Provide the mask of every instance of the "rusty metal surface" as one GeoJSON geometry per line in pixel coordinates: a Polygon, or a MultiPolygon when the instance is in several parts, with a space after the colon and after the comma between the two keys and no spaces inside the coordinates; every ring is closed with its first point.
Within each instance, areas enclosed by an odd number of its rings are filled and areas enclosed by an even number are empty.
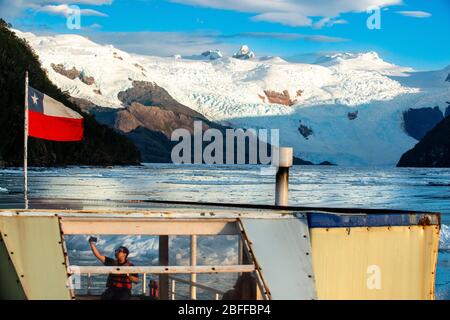
{"type": "MultiPolygon", "coordinates": [[[[34,254],[43,246],[53,252],[58,261],[53,266],[58,274],[62,274],[58,264],[64,269],[61,244],[54,246],[60,240],[58,218],[64,231],[64,221],[94,228],[87,233],[94,233],[101,226],[90,222],[115,221],[133,224],[136,229],[150,220],[160,221],[162,225],[174,225],[192,219],[206,229],[209,224],[229,226],[235,224],[243,230],[255,259],[269,297],[273,299],[363,299],[367,298],[428,299],[433,298],[440,216],[432,213],[379,210],[366,210],[327,209],[330,211],[295,211],[288,208],[241,207],[236,206],[222,207],[184,206],[180,207],[168,205],[159,209],[127,210],[120,208],[113,210],[0,210],[0,231],[6,231],[9,236],[5,243],[7,249],[14,252],[13,262],[18,275],[25,275],[20,280],[26,295],[31,298],[42,297],[53,294],[51,290],[36,291],[38,280],[47,284],[50,279],[34,276],[31,281],[26,274],[43,274],[39,260],[34,254]],[[365,283],[359,280],[367,275],[367,265],[379,265],[383,271],[383,279],[389,279],[388,285],[383,284],[383,290],[366,292],[365,283]],[[311,248],[310,231],[312,239],[313,253],[311,248]],[[311,258],[314,258],[314,270],[311,258]],[[350,283],[353,287],[348,289],[350,283]]],[[[56,287],[63,282],[62,275],[56,287]]],[[[71,231],[78,234],[79,230],[71,231]]],[[[220,231],[227,229],[220,227],[220,231]]]]}
{"type": "Polygon", "coordinates": [[[428,225],[440,225],[440,214],[414,213],[406,213],[396,214],[378,213],[358,214],[360,215],[352,214],[336,214],[317,212],[308,212],[308,223],[310,228],[331,228],[354,227],[366,227],[389,226],[408,226],[419,225],[423,226],[428,225]]]}
{"type": "Polygon", "coordinates": [[[318,299],[387,299],[402,300],[409,299],[418,300],[434,298],[434,289],[439,240],[439,226],[433,225],[422,226],[415,225],[411,226],[375,227],[325,228],[312,228],[311,233],[313,262],[316,279],[318,299]]]}
{"type": "Polygon", "coordinates": [[[312,265],[309,231],[306,218],[300,214],[298,218],[292,217],[288,217],[284,219],[241,219],[245,234],[249,241],[250,246],[252,250],[264,281],[268,288],[271,299],[284,299],[295,300],[300,299],[305,300],[316,299],[316,293],[314,277],[312,265]]]}

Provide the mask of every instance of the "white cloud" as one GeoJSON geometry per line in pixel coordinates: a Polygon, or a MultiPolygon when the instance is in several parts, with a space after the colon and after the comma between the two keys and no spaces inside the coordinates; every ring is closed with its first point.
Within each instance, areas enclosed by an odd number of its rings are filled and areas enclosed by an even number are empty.
{"type": "Polygon", "coordinates": [[[333,37],[321,35],[309,35],[302,38],[306,40],[307,41],[318,42],[335,43],[340,42],[344,42],[351,41],[348,39],[336,37],[333,37]]]}
{"type": "Polygon", "coordinates": [[[376,6],[383,7],[402,4],[402,0],[324,0],[246,0],[169,0],[181,4],[236,11],[254,14],[253,19],[259,21],[273,22],[291,26],[313,26],[312,18],[325,18],[341,23],[345,20],[339,19],[335,19],[341,14],[351,12],[364,12],[370,7],[376,6]]]}
{"type": "MultiPolygon", "coordinates": [[[[65,4],[62,4],[58,5],[46,5],[36,10],[38,11],[45,12],[59,15],[68,16],[71,14],[73,14],[73,10],[69,5],[65,4]]],[[[81,15],[90,16],[101,16],[106,17],[107,15],[101,12],[91,9],[81,9],[80,11],[81,15]]]]}
{"type": "Polygon", "coordinates": [[[427,12],[421,11],[397,11],[396,13],[400,14],[404,16],[419,18],[428,18],[432,16],[432,14],[427,12]]]}
{"type": "Polygon", "coordinates": [[[312,25],[312,20],[305,16],[294,12],[267,12],[254,16],[252,19],[255,21],[262,21],[280,23],[286,25],[295,27],[301,25],[312,25]]]}
{"type": "MultiPolygon", "coordinates": [[[[42,11],[43,8],[50,6],[56,6],[63,5],[67,6],[72,4],[83,5],[92,5],[96,6],[105,5],[111,5],[113,2],[113,0],[0,0],[0,11],[3,18],[10,19],[15,17],[19,15],[25,11],[23,10],[30,9],[33,11],[42,11]]],[[[95,15],[96,10],[84,9],[86,15],[95,15]]]]}
{"type": "MultiPolygon", "coordinates": [[[[80,4],[97,5],[109,5],[113,3],[113,0],[67,0],[63,1],[60,1],[68,4],[80,4]]],[[[50,0],[46,2],[49,2],[54,3],[55,1],[50,0]]]]}
{"type": "Polygon", "coordinates": [[[35,5],[39,6],[60,4],[64,4],[68,5],[72,4],[83,5],[92,5],[96,6],[105,5],[111,5],[113,2],[113,0],[35,0],[23,1],[19,0],[19,2],[26,2],[26,3],[35,5]]]}
{"type": "Polygon", "coordinates": [[[326,17],[327,18],[323,18],[317,22],[313,25],[314,28],[319,29],[325,26],[328,27],[339,24],[348,24],[348,21],[347,21],[343,19],[334,19],[326,17]]]}
{"type": "MultiPolygon", "coordinates": [[[[140,54],[160,56],[171,56],[177,54],[184,56],[189,56],[198,55],[203,52],[210,49],[217,49],[226,55],[230,55],[238,50],[241,43],[245,43],[250,38],[259,39],[278,39],[288,41],[303,41],[327,43],[333,43],[349,41],[349,39],[319,35],[309,35],[297,33],[282,33],[258,32],[240,33],[228,35],[224,35],[216,33],[192,32],[96,32],[92,29],[87,31],[86,35],[93,41],[104,44],[111,44],[120,49],[129,52],[140,54]]],[[[266,53],[260,53],[262,56],[266,53]]]]}
{"type": "Polygon", "coordinates": [[[326,42],[330,43],[345,42],[350,41],[350,39],[341,38],[322,35],[311,35],[296,33],[283,33],[261,32],[251,32],[247,33],[242,33],[234,35],[222,36],[222,38],[268,38],[284,40],[292,41],[293,40],[302,40],[314,42],[326,42]]]}
{"type": "Polygon", "coordinates": [[[93,29],[100,29],[103,27],[99,24],[95,23],[93,25],[92,23],[89,27],[88,25],[88,28],[93,29]]]}
{"type": "Polygon", "coordinates": [[[197,55],[209,49],[218,49],[225,53],[230,54],[236,51],[239,46],[230,44],[220,40],[220,35],[216,34],[173,32],[93,32],[87,34],[92,41],[104,44],[111,44],[120,49],[129,52],[140,54],[160,56],[170,56],[175,54],[179,54],[185,56],[197,55]]]}

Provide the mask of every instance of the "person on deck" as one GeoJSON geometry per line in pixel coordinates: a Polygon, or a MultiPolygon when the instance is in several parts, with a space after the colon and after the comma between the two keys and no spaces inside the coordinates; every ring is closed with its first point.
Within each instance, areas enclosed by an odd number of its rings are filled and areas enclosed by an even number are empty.
{"type": "MultiPolygon", "coordinates": [[[[102,300],[129,300],[131,296],[132,283],[137,283],[139,279],[138,274],[109,274],[106,285],[107,289],[103,293],[101,297],[102,300]]],[[[97,239],[93,237],[89,237],[89,243],[92,251],[96,258],[102,262],[106,266],[134,266],[128,259],[129,251],[126,247],[122,246],[115,250],[115,259],[101,255],[95,244],[97,239]]]]}

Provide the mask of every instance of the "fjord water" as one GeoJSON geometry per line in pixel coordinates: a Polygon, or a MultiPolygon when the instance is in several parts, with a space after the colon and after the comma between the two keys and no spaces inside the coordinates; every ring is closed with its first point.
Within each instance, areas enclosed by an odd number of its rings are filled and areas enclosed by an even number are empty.
{"type": "MultiPolygon", "coordinates": [[[[31,168],[29,172],[29,196],[32,200],[39,198],[52,200],[39,202],[39,208],[52,207],[58,202],[64,204],[66,199],[73,199],[67,206],[81,209],[95,206],[98,210],[102,207],[109,208],[123,205],[113,201],[149,199],[231,203],[274,204],[274,173],[269,167],[253,166],[229,166],[146,164],[142,166],[101,168],[95,167],[31,168]]],[[[450,299],[450,169],[424,169],[376,167],[296,166],[291,169],[289,199],[291,205],[330,207],[350,207],[417,210],[442,213],[442,227],[437,271],[436,294],[437,299],[450,299]]],[[[116,245],[123,243],[130,247],[135,264],[146,261],[156,262],[157,256],[157,240],[153,237],[115,237],[102,238],[98,244],[108,253],[112,253],[116,245]]],[[[234,237],[225,237],[218,242],[204,236],[199,241],[199,263],[234,263],[237,250],[234,237]]],[[[22,181],[22,169],[0,169],[0,208],[23,208],[22,181]]],[[[78,264],[92,264],[94,260],[89,252],[86,237],[71,237],[66,239],[70,258],[78,264]]],[[[172,255],[170,259],[177,264],[185,264],[189,258],[187,237],[171,238],[172,255]]],[[[199,276],[199,281],[210,282],[199,276]]]]}

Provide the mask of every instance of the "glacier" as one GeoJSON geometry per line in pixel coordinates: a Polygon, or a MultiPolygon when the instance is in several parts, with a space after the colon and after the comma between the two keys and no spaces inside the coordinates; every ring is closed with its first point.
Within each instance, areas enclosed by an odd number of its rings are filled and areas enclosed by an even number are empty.
{"type": "Polygon", "coordinates": [[[153,82],[167,90],[175,100],[204,115],[209,120],[234,127],[280,129],[281,146],[292,146],[296,156],[316,163],[328,161],[338,165],[375,165],[390,166],[395,165],[403,153],[413,147],[418,142],[406,133],[403,127],[403,114],[407,109],[439,106],[443,111],[450,99],[450,83],[445,81],[450,69],[431,72],[415,72],[412,68],[398,66],[383,60],[376,52],[356,53],[339,53],[320,58],[314,64],[292,63],[277,57],[250,57],[244,60],[220,55],[215,59],[191,59],[178,56],[166,57],[147,56],[128,53],[109,45],[98,44],[85,37],[69,34],[49,36],[41,36],[16,30],[16,34],[28,41],[37,54],[50,79],[61,89],[74,97],[85,99],[100,107],[123,108],[123,103],[118,98],[118,93],[132,87],[133,80],[153,82]],[[68,70],[74,68],[86,77],[93,77],[89,83],[80,78],[71,79],[54,70],[54,65],[61,65],[68,70]],[[299,131],[300,124],[310,129],[312,134],[305,138],[299,131]],[[271,102],[269,92],[279,100],[287,100],[286,105],[271,102]],[[358,116],[350,120],[350,114],[358,116]]]}

